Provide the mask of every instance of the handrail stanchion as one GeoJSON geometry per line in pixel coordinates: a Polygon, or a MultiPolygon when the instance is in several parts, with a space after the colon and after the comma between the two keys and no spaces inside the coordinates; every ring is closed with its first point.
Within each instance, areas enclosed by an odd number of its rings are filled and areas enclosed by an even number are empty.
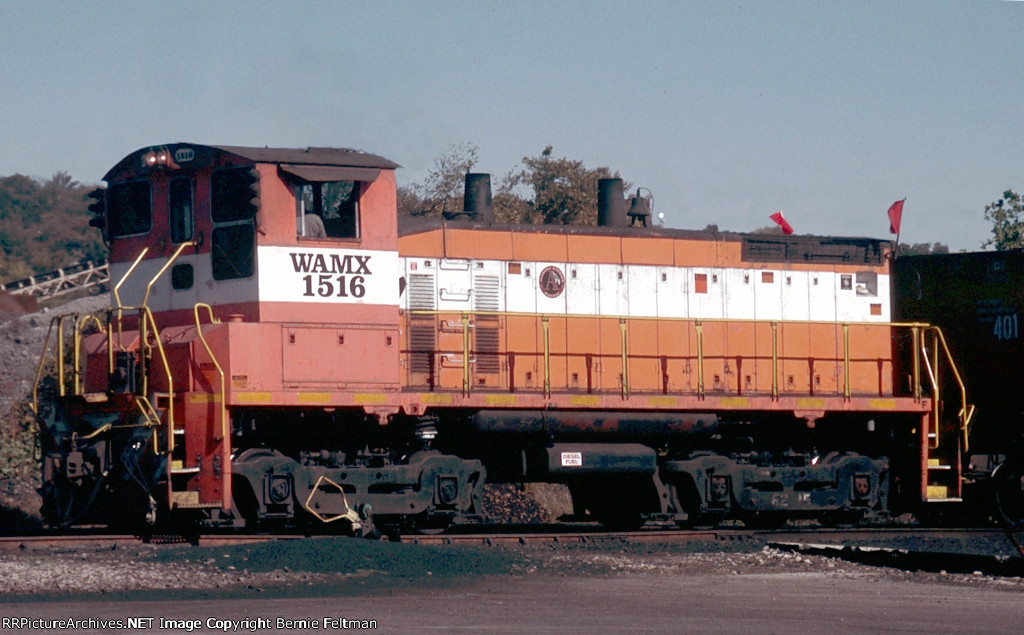
{"type": "Polygon", "coordinates": [[[850,377],[850,324],[845,322],[842,324],[843,330],[843,341],[844,358],[843,362],[844,386],[844,398],[849,401],[852,396],[850,377]]]}
{"type": "Polygon", "coordinates": [[[772,341],[772,382],[771,391],[772,399],[777,401],[779,397],[778,366],[779,366],[778,353],[778,324],[775,320],[771,321],[772,341]]]}
{"type": "Polygon", "coordinates": [[[544,393],[545,397],[551,397],[551,391],[550,355],[550,333],[549,316],[543,314],[541,318],[543,334],[543,349],[544,371],[544,393]]]}
{"type": "Polygon", "coordinates": [[[220,438],[215,437],[215,441],[220,441],[228,437],[228,428],[226,398],[226,385],[224,372],[207,341],[203,332],[200,320],[199,308],[205,308],[208,312],[211,324],[219,324],[220,320],[215,317],[212,308],[209,304],[201,303],[197,303],[194,307],[194,314],[198,336],[203,346],[214,365],[219,375],[220,381],[220,395],[221,427],[220,438]]]}
{"type": "Polygon", "coordinates": [[[461,315],[461,320],[463,335],[463,396],[467,396],[470,394],[471,382],[470,357],[470,338],[469,329],[470,321],[468,313],[464,312],[461,315]]]}
{"type": "Polygon", "coordinates": [[[628,399],[629,395],[629,371],[628,348],[628,329],[627,320],[624,316],[619,318],[622,365],[622,384],[621,391],[623,399],[628,399]]]}
{"type": "Polygon", "coordinates": [[[913,394],[915,401],[920,401],[922,397],[921,384],[921,358],[920,360],[921,351],[920,342],[921,334],[919,326],[915,325],[911,327],[912,341],[912,384],[913,394]]]}
{"type": "Polygon", "coordinates": [[[705,396],[704,366],[703,343],[703,324],[702,320],[696,320],[695,325],[697,349],[698,369],[698,397],[703,400],[705,396]]]}

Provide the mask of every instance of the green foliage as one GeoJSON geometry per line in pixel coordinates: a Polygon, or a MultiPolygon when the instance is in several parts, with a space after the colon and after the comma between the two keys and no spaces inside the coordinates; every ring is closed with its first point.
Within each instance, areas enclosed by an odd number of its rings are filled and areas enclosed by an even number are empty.
{"type": "Polygon", "coordinates": [[[35,417],[30,404],[31,398],[27,397],[16,402],[11,408],[7,420],[0,421],[0,480],[26,476],[39,470],[39,464],[36,458],[36,443],[37,445],[35,417]]]}
{"type": "MultiPolygon", "coordinates": [[[[37,458],[38,436],[37,416],[32,408],[32,394],[29,393],[15,400],[8,412],[0,414],[0,480],[25,476],[38,472],[40,464],[37,458]]],[[[51,416],[51,410],[59,392],[57,378],[58,374],[57,363],[52,350],[50,357],[44,362],[37,391],[38,400],[41,416],[51,416]]],[[[73,358],[70,340],[65,343],[65,368],[69,369],[73,358]]],[[[65,373],[65,391],[73,391],[73,379],[70,373],[65,373]]]]}
{"type": "Polygon", "coordinates": [[[495,214],[500,219],[513,222],[555,224],[597,225],[597,181],[601,178],[619,177],[617,173],[612,174],[608,168],[587,169],[582,161],[553,157],[553,147],[549,145],[537,157],[523,157],[521,169],[508,175],[504,180],[499,190],[499,196],[495,202],[495,214]],[[516,192],[525,189],[529,196],[516,196],[516,192]]]}
{"type": "Polygon", "coordinates": [[[0,178],[0,281],[9,281],[47,272],[83,259],[102,260],[107,256],[100,232],[88,226],[90,216],[86,196],[92,188],[73,181],[67,173],[59,172],[43,183],[21,174],[0,178]]]}
{"type": "Polygon", "coordinates": [[[1024,200],[1021,195],[1011,190],[1006,190],[998,201],[991,203],[985,207],[984,218],[992,224],[993,238],[983,243],[984,248],[993,247],[1000,251],[1024,247],[1024,200]]]}
{"type": "Polygon", "coordinates": [[[937,243],[916,243],[912,245],[901,243],[898,248],[898,256],[913,255],[946,254],[950,253],[949,248],[945,244],[936,242],[937,243]]]}
{"type": "MultiPolygon", "coordinates": [[[[548,146],[537,157],[523,157],[521,166],[504,177],[494,189],[493,202],[496,219],[500,222],[595,225],[597,221],[597,181],[601,178],[619,177],[607,168],[587,169],[582,161],[553,157],[553,146],[548,146]]],[[[478,147],[468,143],[450,146],[446,153],[438,157],[423,183],[398,189],[398,213],[416,216],[439,217],[443,211],[457,212],[463,209],[464,183],[465,175],[473,170],[478,160],[478,147]]]]}
{"type": "Polygon", "coordinates": [[[441,217],[442,212],[461,212],[463,207],[465,175],[472,171],[478,159],[478,148],[470,142],[451,145],[447,152],[436,158],[433,167],[422,184],[416,184],[408,188],[399,188],[398,197],[399,213],[428,217],[441,217]]]}
{"type": "Polygon", "coordinates": [[[0,480],[4,480],[28,475],[38,470],[38,462],[35,458],[36,439],[34,430],[28,427],[13,429],[5,427],[0,427],[0,480]]]}

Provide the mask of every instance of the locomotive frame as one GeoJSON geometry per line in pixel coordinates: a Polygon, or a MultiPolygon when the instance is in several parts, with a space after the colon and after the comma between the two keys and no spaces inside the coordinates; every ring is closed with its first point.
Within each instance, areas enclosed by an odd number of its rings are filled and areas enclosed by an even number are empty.
{"type": "Polygon", "coordinates": [[[776,237],[625,227],[622,211],[601,210],[616,225],[584,229],[499,226],[488,222],[489,193],[467,192],[467,220],[397,223],[393,162],[353,150],[246,148],[182,143],[136,150],[107,173],[96,211],[111,249],[112,303],[104,321],[92,316],[57,316],[51,326],[60,368],[53,408],[36,405],[42,434],[44,517],[56,527],[96,521],[144,526],[172,515],[215,526],[333,524],[362,533],[377,525],[432,531],[480,514],[485,482],[549,481],[569,485],[576,514],[615,527],[634,527],[651,517],[693,523],[729,517],[766,524],[806,515],[833,521],[884,515],[962,500],[962,458],[972,411],[941,330],[922,321],[892,322],[889,315],[889,243],[870,239],[776,237]]]}

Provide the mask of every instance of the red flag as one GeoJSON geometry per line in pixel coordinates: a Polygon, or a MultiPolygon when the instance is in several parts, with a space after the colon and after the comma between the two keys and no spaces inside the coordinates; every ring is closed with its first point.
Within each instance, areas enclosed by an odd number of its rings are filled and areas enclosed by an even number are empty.
{"type": "Polygon", "coordinates": [[[902,199],[893,203],[888,210],[888,217],[890,221],[890,233],[899,235],[903,206],[906,199],[902,199]]]}
{"type": "Polygon", "coordinates": [[[770,215],[770,218],[781,227],[783,234],[790,235],[794,233],[794,229],[786,220],[783,216],[782,210],[770,215]]]}

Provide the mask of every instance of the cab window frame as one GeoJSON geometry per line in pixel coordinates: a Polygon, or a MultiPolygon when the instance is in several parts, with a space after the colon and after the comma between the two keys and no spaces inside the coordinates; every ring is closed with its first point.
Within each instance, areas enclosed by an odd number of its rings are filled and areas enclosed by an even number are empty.
{"type": "Polygon", "coordinates": [[[191,176],[177,176],[168,180],[168,223],[170,236],[172,244],[179,244],[192,240],[195,234],[195,184],[191,176]],[[184,206],[177,208],[175,185],[181,183],[186,183],[188,187],[187,212],[184,206]]]}
{"type": "MultiPolygon", "coordinates": [[[[215,180],[231,172],[241,173],[254,170],[254,166],[243,165],[218,168],[211,171],[210,178],[209,214],[212,225],[211,238],[211,275],[216,282],[224,282],[252,278],[256,273],[256,244],[255,235],[256,209],[249,214],[227,209],[220,198],[222,191],[232,192],[231,184],[218,184],[215,180]]],[[[245,199],[240,196],[234,202],[241,210],[246,204],[245,199]]],[[[235,185],[235,194],[248,194],[235,185]]]]}
{"type": "Polygon", "coordinates": [[[113,240],[147,235],[153,230],[153,185],[149,179],[131,179],[110,183],[106,193],[107,217],[107,231],[109,240],[113,240]],[[137,222],[127,227],[123,224],[124,215],[115,216],[115,209],[120,209],[115,204],[118,200],[118,195],[123,189],[130,188],[129,195],[133,210],[137,202],[136,198],[144,189],[139,186],[144,186],[146,200],[144,206],[146,214],[136,215],[136,219],[142,219],[144,215],[145,226],[143,230],[141,222],[137,222]],[[115,231],[115,229],[125,229],[128,231],[115,231]],[[115,218],[119,222],[114,222],[115,218]]]}
{"type": "Polygon", "coordinates": [[[358,241],[362,238],[361,217],[361,198],[364,191],[364,181],[354,180],[322,181],[310,181],[295,179],[293,183],[293,194],[295,198],[296,233],[300,240],[358,241]],[[311,227],[307,225],[305,217],[310,214],[318,216],[326,233],[321,236],[310,235],[311,227]]]}

